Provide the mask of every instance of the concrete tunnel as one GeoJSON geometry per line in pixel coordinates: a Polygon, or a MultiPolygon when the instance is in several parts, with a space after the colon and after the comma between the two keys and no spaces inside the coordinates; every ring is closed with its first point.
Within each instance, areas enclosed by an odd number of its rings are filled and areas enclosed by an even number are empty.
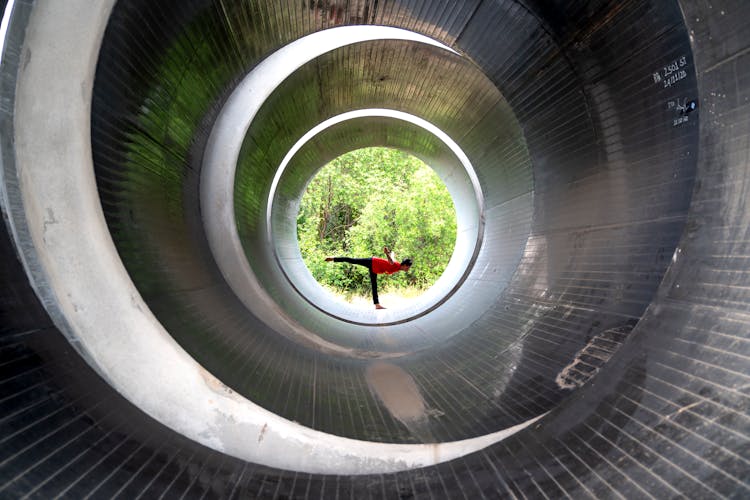
{"type": "Polygon", "coordinates": [[[749,241],[750,91],[750,2],[690,0],[274,0],[65,0],[17,0],[6,3],[0,84],[2,186],[0,340],[0,495],[7,498],[737,498],[750,496],[749,241]],[[296,208],[305,185],[324,163],[350,150],[376,145],[398,148],[425,160],[445,182],[457,207],[458,235],[448,270],[424,296],[378,315],[333,302],[306,271],[296,239],[296,208]]]}

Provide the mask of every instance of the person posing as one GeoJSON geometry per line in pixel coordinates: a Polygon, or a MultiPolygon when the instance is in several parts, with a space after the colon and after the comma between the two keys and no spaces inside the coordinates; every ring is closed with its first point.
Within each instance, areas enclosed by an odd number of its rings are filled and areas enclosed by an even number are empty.
{"type": "Polygon", "coordinates": [[[343,262],[362,266],[368,268],[371,285],[373,301],[376,309],[385,309],[379,302],[377,290],[377,274],[393,274],[400,271],[408,271],[412,264],[411,259],[405,259],[401,262],[395,261],[393,253],[385,246],[383,250],[388,260],[376,257],[364,258],[338,257],[326,257],[325,262],[343,262]]]}

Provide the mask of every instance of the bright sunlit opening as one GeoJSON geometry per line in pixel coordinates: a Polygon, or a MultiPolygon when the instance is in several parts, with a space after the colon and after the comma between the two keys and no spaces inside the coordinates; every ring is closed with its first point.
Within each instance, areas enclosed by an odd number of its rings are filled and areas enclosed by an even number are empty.
{"type": "Polygon", "coordinates": [[[380,275],[377,282],[380,302],[384,304],[416,297],[435,283],[448,265],[456,243],[456,213],[453,201],[445,185],[432,168],[417,158],[400,150],[381,147],[372,147],[352,151],[335,159],[319,171],[309,184],[301,200],[297,223],[299,247],[305,264],[318,282],[341,299],[357,304],[372,304],[372,292],[368,268],[356,265],[326,261],[325,257],[386,258],[383,246],[392,251],[396,262],[409,258],[414,262],[408,272],[380,275]]]}

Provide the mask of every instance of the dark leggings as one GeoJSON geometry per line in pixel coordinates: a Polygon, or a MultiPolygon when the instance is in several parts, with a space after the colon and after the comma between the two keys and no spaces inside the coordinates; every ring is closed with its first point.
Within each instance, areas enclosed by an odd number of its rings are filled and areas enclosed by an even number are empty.
{"type": "Polygon", "coordinates": [[[334,257],[334,262],[343,262],[366,267],[368,269],[371,283],[372,294],[373,298],[373,303],[377,306],[379,303],[377,288],[377,275],[373,272],[372,267],[372,258],[361,258],[339,257],[334,257]]]}

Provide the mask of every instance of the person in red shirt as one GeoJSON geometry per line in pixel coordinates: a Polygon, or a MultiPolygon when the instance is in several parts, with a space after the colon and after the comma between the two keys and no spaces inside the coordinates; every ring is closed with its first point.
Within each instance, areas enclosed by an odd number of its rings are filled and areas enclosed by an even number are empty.
{"type": "Polygon", "coordinates": [[[336,257],[326,257],[325,262],[343,262],[366,267],[368,269],[371,283],[373,301],[376,309],[385,309],[379,302],[377,290],[377,274],[393,274],[399,271],[408,271],[412,264],[411,259],[405,259],[400,262],[394,260],[394,257],[387,247],[383,248],[388,260],[376,257],[364,258],[336,257]]]}

